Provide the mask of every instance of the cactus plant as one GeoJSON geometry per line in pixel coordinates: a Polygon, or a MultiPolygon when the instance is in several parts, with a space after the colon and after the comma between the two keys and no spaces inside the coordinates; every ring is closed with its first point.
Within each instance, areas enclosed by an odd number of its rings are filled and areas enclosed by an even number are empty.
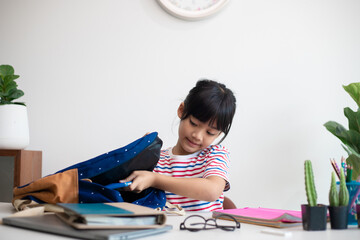
{"type": "Polygon", "coordinates": [[[335,177],[335,173],[333,171],[332,174],[331,185],[329,193],[329,200],[330,206],[328,207],[329,211],[331,227],[333,229],[347,229],[348,221],[348,211],[349,197],[349,193],[346,184],[345,176],[343,167],[340,170],[340,182],[339,193],[337,190],[335,177]]]}
{"type": "Polygon", "coordinates": [[[305,187],[306,191],[307,199],[309,206],[317,206],[317,194],[314,181],[314,177],[312,168],[312,164],[310,160],[306,160],[304,163],[305,179],[305,187]]]}
{"type": "Polygon", "coordinates": [[[337,191],[336,184],[335,174],[333,171],[332,174],[331,185],[329,193],[329,202],[330,206],[334,207],[341,206],[347,206],[349,202],[349,194],[348,190],[346,186],[345,176],[344,173],[343,168],[341,168],[340,173],[340,183],[339,192],[337,191]]]}
{"type": "Polygon", "coordinates": [[[349,203],[349,193],[347,188],[346,185],[344,171],[341,167],[340,177],[340,181],[339,196],[339,206],[347,206],[349,203]]]}
{"type": "Polygon", "coordinates": [[[329,202],[330,206],[336,207],[339,206],[339,196],[336,185],[335,173],[333,171],[332,173],[331,184],[329,194],[329,202]]]}
{"type": "Polygon", "coordinates": [[[327,206],[322,204],[317,204],[317,194],[314,181],[314,177],[311,160],[305,160],[304,164],[305,180],[305,187],[307,198],[308,204],[301,204],[302,219],[303,229],[308,231],[312,230],[326,230],[327,222],[327,206]]]}

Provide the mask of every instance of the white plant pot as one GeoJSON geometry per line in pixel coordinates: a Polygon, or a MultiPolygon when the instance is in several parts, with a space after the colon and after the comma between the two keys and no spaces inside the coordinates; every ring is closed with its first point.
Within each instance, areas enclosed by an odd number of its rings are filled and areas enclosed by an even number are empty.
{"type": "Polygon", "coordinates": [[[27,110],[26,106],[14,104],[9,104],[5,105],[0,105],[0,149],[23,149],[29,145],[29,132],[28,121],[27,110]]]}

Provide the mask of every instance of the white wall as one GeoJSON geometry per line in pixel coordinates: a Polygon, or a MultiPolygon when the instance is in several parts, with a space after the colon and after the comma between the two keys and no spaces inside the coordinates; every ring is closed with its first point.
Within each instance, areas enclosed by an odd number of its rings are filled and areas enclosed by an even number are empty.
{"type": "Polygon", "coordinates": [[[31,143],[27,150],[43,150],[43,175],[47,175],[67,166],[125,145],[149,131],[158,131],[166,147],[174,145],[177,135],[176,108],[199,78],[211,78],[224,83],[236,93],[238,107],[232,130],[224,143],[231,151],[231,190],[227,193],[240,207],[251,206],[297,209],[306,201],[303,180],[303,163],[305,159],[312,159],[320,202],[327,203],[327,195],[330,182],[330,158],[338,159],[345,154],[338,140],[322,126],[327,120],[335,120],[346,125],[343,108],[349,106],[354,109],[355,105],[341,86],[360,80],[360,0],[308,0],[300,1],[278,0],[234,0],[215,17],[200,22],[188,22],[174,18],[162,10],[155,0],[0,0],[0,63],[13,65],[17,74],[21,75],[18,86],[26,92],[23,98],[28,107],[31,143]]]}

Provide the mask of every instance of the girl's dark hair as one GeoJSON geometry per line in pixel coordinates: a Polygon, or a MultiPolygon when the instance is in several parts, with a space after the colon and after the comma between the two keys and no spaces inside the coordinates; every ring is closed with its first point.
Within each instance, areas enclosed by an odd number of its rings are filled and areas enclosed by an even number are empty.
{"type": "Polygon", "coordinates": [[[199,80],[194,88],[192,88],[184,101],[184,110],[181,119],[182,121],[191,115],[193,116],[202,122],[206,122],[209,121],[210,127],[215,122],[218,130],[223,132],[224,134],[223,138],[221,139],[219,143],[223,141],[228,134],[230,130],[235,112],[236,106],[236,100],[233,92],[224,85],[215,81],[211,80],[203,79],[205,80],[199,80]]]}

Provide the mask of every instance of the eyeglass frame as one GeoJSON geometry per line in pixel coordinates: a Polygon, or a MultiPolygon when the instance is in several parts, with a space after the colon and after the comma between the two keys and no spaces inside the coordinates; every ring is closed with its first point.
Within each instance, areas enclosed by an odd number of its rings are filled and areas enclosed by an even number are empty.
{"type": "Polygon", "coordinates": [[[239,229],[241,228],[241,224],[232,216],[227,214],[220,214],[214,218],[210,218],[206,219],[202,216],[200,215],[191,215],[186,218],[185,219],[180,225],[180,230],[186,230],[194,232],[205,230],[217,229],[217,228],[221,229],[225,231],[233,231],[237,228],[239,229]],[[203,219],[204,221],[204,223],[194,223],[197,224],[203,224],[203,227],[201,228],[193,228],[195,229],[190,228],[186,228],[185,224],[186,220],[187,220],[192,217],[199,217],[203,219]],[[222,218],[224,217],[229,218],[235,222],[235,226],[220,226],[217,224],[217,220],[222,218]],[[209,226],[215,226],[212,228],[206,228],[207,224],[209,226]],[[212,221],[216,224],[209,224],[207,223],[211,221],[212,221]]]}

